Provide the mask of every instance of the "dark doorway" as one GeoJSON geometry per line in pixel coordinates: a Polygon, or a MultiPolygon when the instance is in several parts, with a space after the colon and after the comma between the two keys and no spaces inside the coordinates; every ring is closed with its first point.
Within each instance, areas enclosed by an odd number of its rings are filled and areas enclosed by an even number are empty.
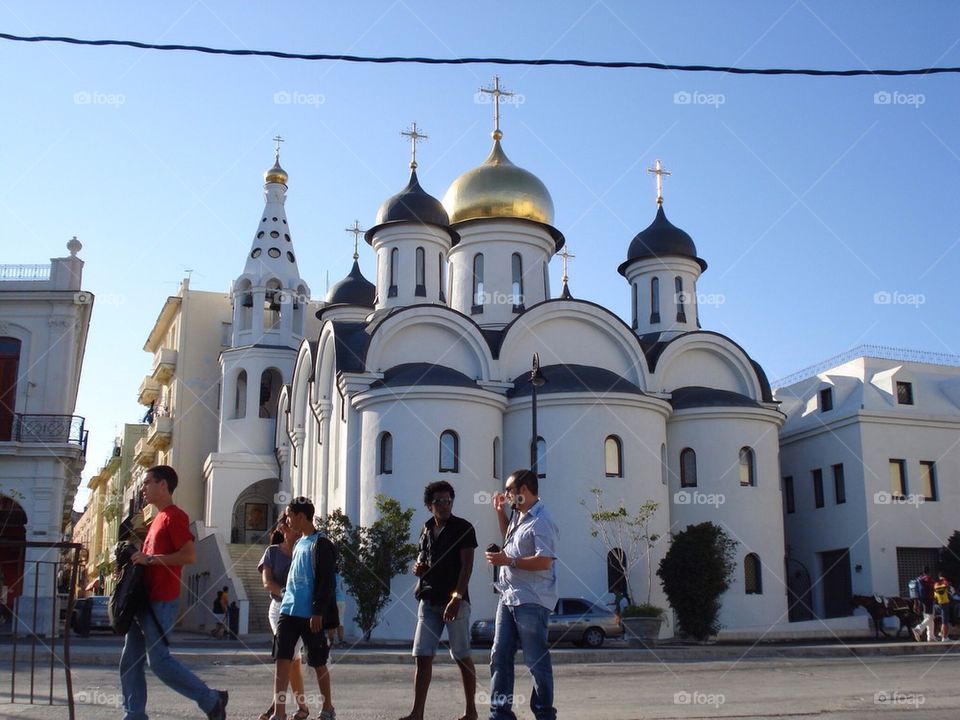
{"type": "Polygon", "coordinates": [[[27,516],[21,506],[11,498],[0,496],[0,540],[5,541],[6,545],[0,545],[0,625],[5,627],[12,617],[16,598],[21,595],[23,588],[24,562],[24,551],[22,547],[11,544],[25,542],[27,516]]]}
{"type": "Polygon", "coordinates": [[[0,441],[9,441],[12,437],[12,432],[16,401],[16,393],[18,366],[21,349],[21,344],[19,340],[11,337],[0,337],[0,441]]]}
{"type": "Polygon", "coordinates": [[[850,601],[852,596],[852,583],[848,549],[820,552],[821,571],[824,605],[824,618],[849,616],[852,612],[850,601]]]}

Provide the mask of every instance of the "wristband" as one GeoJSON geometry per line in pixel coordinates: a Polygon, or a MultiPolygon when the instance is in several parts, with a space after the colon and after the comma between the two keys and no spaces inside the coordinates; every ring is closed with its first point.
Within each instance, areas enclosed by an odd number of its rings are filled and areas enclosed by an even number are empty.
{"type": "Polygon", "coordinates": [[[513,569],[518,569],[517,563],[519,558],[511,558],[510,561],[509,567],[513,569]]]}

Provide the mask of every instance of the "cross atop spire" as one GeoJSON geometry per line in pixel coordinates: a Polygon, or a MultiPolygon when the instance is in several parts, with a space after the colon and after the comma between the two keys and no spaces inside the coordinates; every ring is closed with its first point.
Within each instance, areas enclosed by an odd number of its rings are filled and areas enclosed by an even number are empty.
{"type": "Polygon", "coordinates": [[[509,92],[501,89],[499,76],[495,74],[492,88],[481,87],[478,92],[493,95],[494,113],[494,126],[493,137],[496,141],[502,138],[502,133],[500,129],[500,96],[509,97],[515,96],[513,92],[509,92]]]}
{"type": "Polygon", "coordinates": [[[345,229],[345,231],[354,235],[354,248],[353,259],[357,261],[359,257],[358,252],[358,239],[360,235],[366,231],[360,228],[358,220],[355,220],[353,226],[345,229]]]}
{"type": "Polygon", "coordinates": [[[280,144],[285,141],[279,134],[273,138],[273,139],[276,144],[275,151],[275,157],[278,163],[279,162],[279,158],[280,144]]]}
{"type": "Polygon", "coordinates": [[[411,138],[411,158],[410,167],[413,171],[417,168],[416,155],[416,150],[417,142],[419,141],[428,139],[427,135],[419,133],[418,131],[416,122],[412,122],[409,130],[401,131],[400,135],[411,138]]]}
{"type": "Polygon", "coordinates": [[[568,261],[571,259],[576,257],[576,255],[569,253],[566,244],[559,254],[563,261],[562,283],[566,284],[568,280],[568,261]]]}
{"type": "Polygon", "coordinates": [[[660,159],[656,159],[654,168],[647,168],[647,172],[656,176],[657,198],[656,202],[661,207],[663,203],[663,195],[662,191],[663,187],[663,177],[672,175],[671,171],[664,170],[660,159]]]}

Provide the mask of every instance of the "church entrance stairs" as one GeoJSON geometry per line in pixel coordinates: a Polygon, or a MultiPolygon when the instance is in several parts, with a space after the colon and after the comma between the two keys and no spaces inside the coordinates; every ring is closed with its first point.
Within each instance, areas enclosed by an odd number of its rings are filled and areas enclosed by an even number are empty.
{"type": "Polygon", "coordinates": [[[261,575],[257,568],[258,563],[266,547],[258,544],[228,544],[227,546],[232,567],[230,574],[235,581],[242,583],[249,601],[248,632],[252,634],[257,633],[271,633],[268,618],[268,613],[270,602],[270,597],[262,585],[261,575]]]}

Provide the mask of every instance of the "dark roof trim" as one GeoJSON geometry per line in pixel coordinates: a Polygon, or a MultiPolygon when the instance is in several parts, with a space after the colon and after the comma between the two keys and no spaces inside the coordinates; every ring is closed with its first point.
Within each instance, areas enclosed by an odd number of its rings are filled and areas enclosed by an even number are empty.
{"type": "MultiPolygon", "coordinates": [[[[542,367],[541,371],[546,383],[537,389],[538,395],[557,393],[584,392],[599,394],[619,392],[640,395],[646,395],[637,385],[608,369],[576,364],[556,364],[542,367]]],[[[529,371],[513,380],[514,388],[508,391],[508,397],[524,397],[532,394],[529,371]]]]}
{"type": "Polygon", "coordinates": [[[459,228],[470,224],[483,223],[493,221],[507,221],[525,223],[542,228],[547,231],[555,242],[555,251],[559,251],[565,245],[565,237],[560,231],[551,225],[524,218],[504,217],[482,217],[480,218],[469,218],[452,224],[450,228],[459,228]]]}
{"type": "Polygon", "coordinates": [[[674,410],[707,407],[739,407],[762,408],[760,404],[747,396],[735,392],[699,386],[689,386],[676,389],[672,392],[670,401],[674,410]]]}
{"type": "Polygon", "coordinates": [[[372,383],[370,389],[374,389],[394,387],[429,386],[471,387],[475,388],[479,387],[475,381],[466,375],[454,369],[434,364],[417,362],[398,365],[391,368],[384,372],[384,377],[372,383]]]}

